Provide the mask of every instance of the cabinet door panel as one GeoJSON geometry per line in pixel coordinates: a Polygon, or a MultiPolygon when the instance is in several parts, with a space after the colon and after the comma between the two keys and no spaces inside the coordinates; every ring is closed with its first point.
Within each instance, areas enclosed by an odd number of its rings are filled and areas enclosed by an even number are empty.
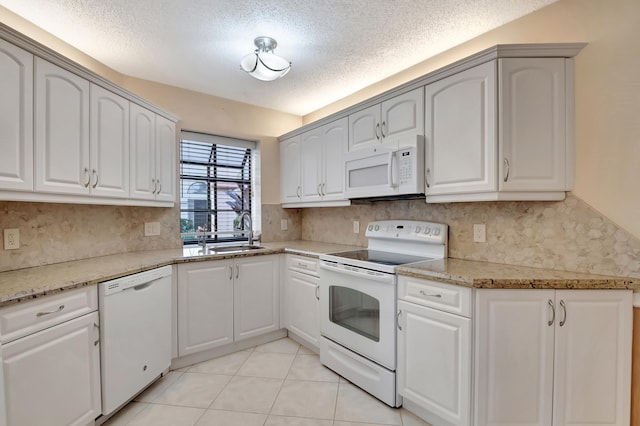
{"type": "Polygon", "coordinates": [[[130,155],[131,197],[141,199],[155,199],[154,191],[155,187],[155,115],[150,111],[136,104],[130,103],[130,155]]]}
{"type": "Polygon", "coordinates": [[[232,261],[215,261],[198,264],[184,264],[178,266],[178,355],[182,356],[223,345],[233,342],[233,294],[232,261]]]}
{"type": "Polygon", "coordinates": [[[305,133],[301,137],[300,152],[301,163],[302,201],[317,201],[321,199],[320,184],[321,184],[322,146],[322,129],[318,128],[305,133]]]}
{"type": "Polygon", "coordinates": [[[280,147],[281,179],[281,203],[299,202],[301,197],[300,152],[300,136],[295,137],[281,142],[280,147]]]}
{"type": "Polygon", "coordinates": [[[344,199],[344,153],[347,148],[348,142],[348,117],[344,118],[323,126],[323,156],[322,154],[324,168],[323,173],[323,184],[324,182],[323,192],[325,201],[334,200],[340,200],[344,199]]]}
{"type": "Polygon", "coordinates": [[[349,115],[348,119],[349,123],[348,151],[351,152],[359,149],[368,148],[373,146],[380,145],[381,141],[380,126],[380,105],[373,106],[349,115]]]}
{"type": "Polygon", "coordinates": [[[549,426],[552,418],[554,327],[548,324],[552,317],[549,301],[553,302],[555,294],[553,290],[520,290],[480,290],[476,291],[475,338],[476,357],[475,362],[475,424],[479,426],[504,426],[508,425],[531,426],[549,426]]]}
{"type": "Polygon", "coordinates": [[[234,337],[237,341],[280,329],[279,308],[279,283],[278,279],[279,263],[279,255],[268,255],[242,259],[236,259],[235,264],[234,303],[234,337]]]}
{"type": "Polygon", "coordinates": [[[499,59],[499,86],[500,96],[499,119],[500,123],[499,136],[501,149],[500,162],[500,190],[565,190],[565,184],[566,127],[565,94],[565,58],[537,58],[533,59],[519,58],[499,59]],[[505,183],[507,173],[505,160],[508,162],[508,178],[505,183]]]}
{"type": "Polygon", "coordinates": [[[129,101],[96,85],[91,85],[91,134],[90,138],[91,168],[92,179],[90,192],[94,195],[127,198],[129,194],[129,111],[129,101]]]}
{"type": "Polygon", "coordinates": [[[317,348],[319,347],[320,330],[319,319],[319,303],[316,297],[319,278],[292,271],[288,271],[286,290],[287,312],[287,328],[294,333],[307,340],[317,348]]]}
{"type": "Polygon", "coordinates": [[[492,191],[497,190],[496,175],[496,149],[495,117],[496,111],[495,62],[489,62],[426,86],[426,122],[426,163],[429,186],[427,191],[429,195],[473,192],[492,191]]]}
{"type": "Polygon", "coordinates": [[[7,425],[83,425],[92,424],[93,420],[101,413],[99,346],[93,344],[98,338],[98,313],[95,312],[20,339],[2,346],[6,393],[7,425]]]}
{"type": "Polygon", "coordinates": [[[471,389],[471,323],[470,319],[405,302],[400,300],[397,307],[401,312],[401,329],[398,334],[398,392],[405,398],[416,404],[421,408],[452,424],[463,426],[470,424],[471,389]]]}
{"type": "Polygon", "coordinates": [[[89,194],[89,189],[89,128],[89,82],[40,58],[36,58],[35,63],[35,174],[37,191],[76,194],[89,194]]]}
{"type": "Polygon", "coordinates": [[[609,426],[629,424],[630,380],[631,375],[632,305],[632,293],[628,291],[602,291],[573,290],[575,291],[556,291],[556,301],[559,306],[561,302],[566,306],[566,317],[564,309],[559,312],[556,328],[554,398],[554,426],[571,425],[592,425],[609,426]]]}
{"type": "Polygon", "coordinates": [[[33,55],[0,39],[0,92],[0,146],[0,189],[33,191],[33,55]]]}
{"type": "Polygon", "coordinates": [[[175,125],[172,121],[160,116],[156,116],[155,149],[155,165],[156,169],[155,173],[156,181],[158,186],[156,198],[159,201],[167,201],[171,202],[175,201],[176,159],[176,140],[175,125]]]}
{"type": "Polygon", "coordinates": [[[419,88],[386,101],[381,104],[381,134],[383,137],[383,144],[398,148],[415,145],[416,136],[424,134],[424,88],[419,88]]]}

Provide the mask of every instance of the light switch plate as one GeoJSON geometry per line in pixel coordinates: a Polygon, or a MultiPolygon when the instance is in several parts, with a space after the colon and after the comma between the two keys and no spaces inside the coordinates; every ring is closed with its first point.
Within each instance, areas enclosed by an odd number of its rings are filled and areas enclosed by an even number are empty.
{"type": "Polygon", "coordinates": [[[281,219],[281,231],[285,231],[288,230],[288,220],[286,219],[281,219]]]}
{"type": "Polygon", "coordinates": [[[353,224],[353,232],[358,235],[360,226],[359,221],[354,221],[353,224]]]}
{"type": "Polygon", "coordinates": [[[144,228],[145,236],[156,236],[160,235],[160,223],[158,222],[147,222],[144,224],[144,228]]]}
{"type": "Polygon", "coordinates": [[[4,237],[4,250],[10,250],[19,249],[20,245],[19,236],[19,229],[15,228],[11,229],[4,229],[3,233],[4,237]]]}
{"type": "Polygon", "coordinates": [[[474,242],[483,243],[487,242],[486,241],[486,225],[484,224],[474,224],[473,227],[473,238],[474,242]]]}

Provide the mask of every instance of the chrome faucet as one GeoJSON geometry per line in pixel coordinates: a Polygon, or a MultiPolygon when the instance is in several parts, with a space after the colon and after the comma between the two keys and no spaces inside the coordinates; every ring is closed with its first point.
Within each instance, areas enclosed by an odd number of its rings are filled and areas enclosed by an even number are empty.
{"type": "Polygon", "coordinates": [[[243,227],[244,229],[244,219],[246,216],[249,220],[248,223],[249,228],[248,241],[248,245],[252,246],[253,242],[253,241],[252,218],[250,212],[246,211],[242,212],[239,218],[239,225],[243,227]]]}

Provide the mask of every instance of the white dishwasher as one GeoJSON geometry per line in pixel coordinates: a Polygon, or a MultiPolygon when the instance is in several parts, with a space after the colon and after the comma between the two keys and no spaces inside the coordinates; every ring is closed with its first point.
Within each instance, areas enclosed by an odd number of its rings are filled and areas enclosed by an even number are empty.
{"type": "Polygon", "coordinates": [[[101,356],[102,414],[108,415],[128,401],[157,378],[171,366],[171,326],[172,266],[166,266],[159,268],[101,283],[99,285],[99,297],[101,356]]]}

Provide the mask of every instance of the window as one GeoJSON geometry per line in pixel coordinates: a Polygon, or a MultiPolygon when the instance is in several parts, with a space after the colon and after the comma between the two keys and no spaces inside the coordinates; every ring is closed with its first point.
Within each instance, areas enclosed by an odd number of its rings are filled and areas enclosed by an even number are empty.
{"type": "Polygon", "coordinates": [[[252,213],[252,164],[256,144],[253,142],[199,133],[182,131],[180,146],[180,207],[181,211],[180,226],[184,244],[196,243],[197,239],[195,232],[204,231],[208,234],[206,242],[229,242],[247,239],[241,231],[248,230],[248,220],[240,223],[240,215],[244,212],[252,213]]]}

